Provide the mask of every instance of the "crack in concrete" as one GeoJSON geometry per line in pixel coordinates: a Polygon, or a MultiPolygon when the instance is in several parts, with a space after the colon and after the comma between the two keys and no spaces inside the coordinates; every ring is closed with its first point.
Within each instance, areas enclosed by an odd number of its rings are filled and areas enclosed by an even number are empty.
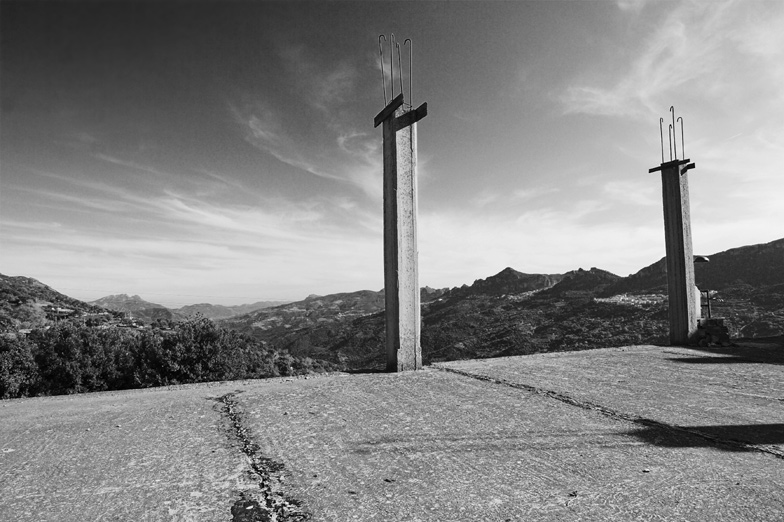
{"type": "Polygon", "coordinates": [[[236,393],[229,393],[217,399],[223,406],[222,411],[231,424],[231,432],[241,445],[241,451],[248,457],[251,469],[249,473],[259,487],[259,492],[242,491],[240,497],[231,508],[232,522],[277,522],[310,520],[312,516],[301,507],[301,502],[280,492],[281,479],[280,475],[284,468],[283,464],[260,454],[260,447],[253,440],[250,432],[245,423],[241,407],[236,399],[236,393]]]}
{"type": "Polygon", "coordinates": [[[608,417],[662,430],[671,433],[685,433],[707,440],[716,445],[722,445],[737,449],[766,453],[784,460],[784,451],[770,445],[754,444],[736,440],[723,438],[704,433],[698,430],[662,422],[632,414],[624,413],[589,401],[577,399],[568,395],[530,385],[508,381],[504,379],[499,379],[452,368],[442,367],[435,364],[431,366],[439,370],[483,381],[528,391],[554,399],[573,406],[588,410],[596,411],[608,417]]]}

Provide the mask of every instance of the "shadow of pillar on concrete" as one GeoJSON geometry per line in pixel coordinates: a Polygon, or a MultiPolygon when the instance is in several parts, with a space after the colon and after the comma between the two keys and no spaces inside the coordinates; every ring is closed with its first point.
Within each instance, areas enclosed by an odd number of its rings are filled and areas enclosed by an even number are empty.
{"type": "Polygon", "coordinates": [[[683,357],[673,358],[669,360],[681,363],[704,364],[749,363],[756,363],[778,365],[784,365],[784,335],[770,338],[735,340],[735,344],[729,347],[715,346],[703,347],[693,346],[689,348],[705,353],[704,357],[683,357]]]}
{"type": "Polygon", "coordinates": [[[638,438],[647,443],[658,446],[677,448],[690,447],[713,447],[727,451],[761,451],[760,446],[779,446],[778,451],[769,451],[784,456],[784,423],[762,424],[700,426],[681,426],[676,431],[655,426],[647,426],[631,430],[628,434],[638,438]]]}
{"type": "Polygon", "coordinates": [[[691,357],[669,358],[668,360],[676,363],[695,364],[777,364],[779,365],[784,364],[784,362],[779,362],[762,360],[758,358],[752,358],[741,356],[698,356],[696,357],[691,357]]]}

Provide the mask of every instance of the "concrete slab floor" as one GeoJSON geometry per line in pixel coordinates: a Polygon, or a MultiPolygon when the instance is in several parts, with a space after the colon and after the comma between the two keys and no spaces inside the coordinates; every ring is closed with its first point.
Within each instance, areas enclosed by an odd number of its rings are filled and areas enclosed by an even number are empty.
{"type": "Polygon", "coordinates": [[[423,371],[398,374],[366,374],[210,384],[0,402],[0,520],[265,520],[302,520],[302,510],[313,520],[619,520],[685,520],[694,521],[781,520],[784,512],[784,477],[782,399],[784,364],[698,360],[726,356],[678,348],[630,347],[615,349],[440,364],[423,371]],[[260,490],[272,504],[294,505],[294,510],[257,510],[260,490]]]}
{"type": "Polygon", "coordinates": [[[201,385],[0,401],[0,521],[167,520],[225,520],[240,490],[257,487],[247,476],[247,460],[233,443],[215,397],[237,388],[235,382],[227,385],[201,385]]]}

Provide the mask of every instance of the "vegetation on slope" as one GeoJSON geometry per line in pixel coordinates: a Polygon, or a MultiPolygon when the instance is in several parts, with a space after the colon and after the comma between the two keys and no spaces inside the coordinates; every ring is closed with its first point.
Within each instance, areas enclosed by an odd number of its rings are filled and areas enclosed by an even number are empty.
{"type": "MultiPolygon", "coordinates": [[[[619,277],[601,270],[591,269],[571,272],[550,288],[519,293],[501,294],[499,285],[483,283],[446,292],[441,297],[423,304],[421,342],[424,363],[456,359],[479,358],[638,344],[666,342],[667,318],[663,296],[623,301],[596,301],[593,295],[619,277]]],[[[328,360],[347,369],[379,369],[385,366],[383,311],[371,314],[304,325],[300,327],[248,330],[255,336],[277,349],[284,349],[295,355],[315,357],[328,360]]],[[[507,269],[498,275],[505,279],[509,274],[507,269]]]]}
{"type": "MultiPolygon", "coordinates": [[[[666,290],[656,283],[657,270],[650,267],[641,285],[626,288],[634,293],[617,295],[613,289],[630,280],[599,269],[577,270],[558,277],[558,283],[551,284],[553,276],[531,276],[508,269],[485,280],[479,280],[472,285],[445,291],[422,305],[421,347],[424,363],[448,360],[491,357],[641,344],[668,344],[668,324],[666,290]],[[547,286],[530,291],[521,291],[529,281],[547,286]]],[[[265,322],[251,322],[242,317],[233,319],[246,333],[266,342],[270,347],[286,350],[295,355],[316,357],[330,361],[347,369],[380,369],[385,366],[384,311],[352,314],[350,309],[325,315],[312,308],[301,316],[289,308],[286,315],[271,309],[265,322]]],[[[764,337],[784,334],[784,283],[757,287],[742,282],[748,273],[768,273],[755,267],[756,255],[769,253],[770,248],[744,255],[745,264],[726,264],[721,253],[711,257],[724,271],[710,280],[721,287],[712,289],[713,317],[723,317],[732,337],[764,337]],[[723,281],[735,281],[731,286],[721,286],[723,281]]],[[[752,279],[758,284],[775,282],[778,273],[752,279]]]]}
{"type": "Polygon", "coordinates": [[[77,311],[81,313],[98,313],[104,310],[96,306],[88,304],[60,293],[35,279],[21,276],[9,276],[0,274],[0,331],[10,329],[39,327],[51,323],[48,317],[52,308],[62,308],[77,311]]]}
{"type": "Polygon", "coordinates": [[[337,369],[335,365],[305,357],[297,357],[280,350],[268,349],[260,342],[238,333],[217,327],[207,318],[196,318],[178,324],[171,330],[152,329],[98,328],[64,320],[48,328],[35,329],[27,336],[7,334],[0,336],[0,398],[7,398],[136,388],[211,381],[296,375],[337,369]]]}
{"type": "MultiPolygon", "coordinates": [[[[220,324],[235,331],[223,330],[204,318],[191,319],[170,329],[159,328],[174,322],[157,319],[158,328],[124,329],[118,318],[92,317],[99,309],[63,295],[33,279],[0,276],[0,331],[35,328],[28,336],[0,335],[0,397],[6,397],[141,387],[192,382],[286,375],[328,369],[380,369],[385,366],[383,292],[366,291],[320,296],[223,320],[220,324]],[[86,326],[62,321],[52,307],[64,307],[79,311],[86,326]]],[[[667,342],[666,274],[662,260],[625,279],[595,268],[554,275],[526,274],[508,268],[491,277],[449,290],[422,289],[422,353],[424,362],[515,355],[639,344],[663,344],[667,342]]],[[[713,316],[723,317],[732,337],[764,337],[784,335],[784,239],[761,245],[743,247],[712,255],[710,262],[696,266],[697,286],[711,291],[713,316]]]]}

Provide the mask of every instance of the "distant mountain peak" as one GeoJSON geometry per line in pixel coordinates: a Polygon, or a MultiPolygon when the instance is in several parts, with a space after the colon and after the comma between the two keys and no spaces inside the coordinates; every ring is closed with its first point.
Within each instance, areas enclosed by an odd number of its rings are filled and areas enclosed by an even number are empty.
{"type": "Polygon", "coordinates": [[[547,291],[553,294],[561,294],[577,292],[581,294],[598,294],[606,288],[616,282],[622,279],[621,277],[608,271],[594,267],[591,267],[588,271],[581,268],[568,272],[564,275],[562,280],[547,291]]]}
{"type": "Polygon", "coordinates": [[[535,290],[539,290],[551,287],[564,277],[560,274],[527,274],[516,270],[510,267],[507,267],[498,273],[485,279],[476,279],[473,284],[465,290],[461,288],[460,291],[466,291],[470,293],[488,295],[497,295],[521,293],[535,290]]]}
{"type": "Polygon", "coordinates": [[[152,308],[167,308],[162,305],[146,301],[138,295],[130,296],[126,294],[116,294],[103,297],[89,303],[102,307],[119,311],[134,311],[152,308]]]}
{"type": "Polygon", "coordinates": [[[580,277],[593,277],[604,278],[609,279],[614,281],[622,278],[621,277],[608,271],[594,267],[592,267],[588,270],[581,268],[568,272],[564,276],[565,278],[580,277]]]}

